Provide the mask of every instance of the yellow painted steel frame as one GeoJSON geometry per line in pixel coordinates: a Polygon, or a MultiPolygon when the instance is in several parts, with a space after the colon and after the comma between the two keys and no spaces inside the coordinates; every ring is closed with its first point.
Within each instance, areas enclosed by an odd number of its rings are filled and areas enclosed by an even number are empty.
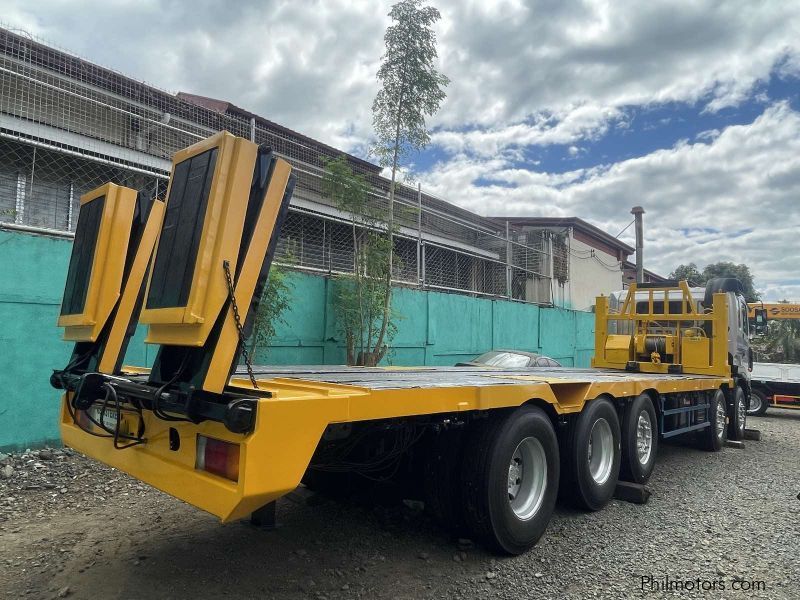
{"type": "Polygon", "coordinates": [[[113,373],[120,360],[120,355],[127,332],[144,280],[163,221],[165,206],[163,201],[155,199],[152,205],[134,257],[128,277],[105,345],[99,358],[97,370],[103,373],[113,373]]]}
{"type": "Polygon", "coordinates": [[[767,314],[767,319],[787,319],[791,320],[800,319],[800,304],[794,303],[764,303],[759,302],[755,303],[748,303],[748,318],[755,319],[755,309],[765,309],[767,314]]]}
{"type": "Polygon", "coordinates": [[[626,369],[628,362],[637,362],[639,372],[654,373],[669,373],[672,364],[661,362],[639,360],[636,355],[632,337],[609,333],[609,322],[633,322],[636,337],[648,335],[652,328],[663,328],[664,322],[675,323],[676,337],[685,340],[689,331],[706,334],[698,324],[711,323],[710,349],[707,364],[699,364],[698,356],[693,352],[691,364],[682,365],[680,361],[680,350],[683,344],[678,344],[678,360],[673,364],[681,366],[684,373],[732,377],[728,357],[727,339],[728,333],[728,299],[725,293],[714,294],[711,313],[699,313],[686,281],[681,281],[678,287],[650,287],[640,290],[633,283],[629,288],[627,296],[620,311],[613,313],[609,311],[608,298],[603,296],[597,298],[595,308],[595,354],[592,360],[592,367],[626,369]],[[669,293],[678,289],[682,292],[681,313],[670,313],[669,293]],[[648,312],[638,312],[636,295],[637,291],[648,292],[648,312]],[[663,294],[663,312],[655,312],[654,305],[660,300],[654,295],[659,292],[663,294]],[[629,337],[631,341],[627,355],[623,351],[624,345],[618,338],[629,337]]]}
{"type": "MultiPolygon", "coordinates": [[[[259,399],[254,431],[247,435],[230,433],[222,424],[208,421],[198,424],[162,421],[144,410],[147,443],[120,452],[113,449],[111,440],[92,436],[76,427],[62,402],[61,431],[65,444],[127,473],[226,521],[243,518],[256,509],[296,488],[299,483],[328,424],[517,407],[531,400],[549,403],[560,414],[578,413],[586,402],[602,394],[628,398],[649,390],[661,393],[717,389],[728,381],[723,378],[663,378],[627,373],[615,381],[587,381],[520,375],[518,385],[500,384],[496,385],[374,390],[353,386],[312,382],[281,378],[259,382],[260,389],[271,393],[272,397],[259,399]],[[201,435],[240,444],[240,481],[235,482],[195,469],[197,435],[201,435]],[[177,428],[182,443],[177,451],[170,451],[169,427],[177,428]]],[[[245,392],[251,388],[247,379],[233,378],[232,388],[245,392]]]]}
{"type": "MultiPolygon", "coordinates": [[[[291,172],[291,167],[285,160],[277,159],[273,169],[272,174],[256,224],[236,282],[234,295],[238,306],[244,310],[251,305],[254,292],[277,220],[291,172]]],[[[229,383],[231,363],[239,344],[239,336],[232,308],[227,314],[202,387],[206,391],[221,393],[229,383]]],[[[224,225],[231,226],[230,221],[224,225]]]]}
{"type": "Polygon", "coordinates": [[[64,327],[64,339],[70,341],[81,341],[92,342],[96,341],[120,295],[126,255],[128,249],[129,239],[136,203],[137,194],[136,190],[108,183],[80,196],[80,206],[105,198],[96,241],[83,313],[60,315],[58,319],[58,326],[64,327]],[[125,236],[118,233],[126,232],[125,236]]]}
{"type": "MultiPolygon", "coordinates": [[[[121,451],[115,450],[112,439],[94,436],[75,425],[67,405],[71,391],[63,396],[60,425],[64,443],[227,521],[244,517],[297,487],[328,424],[515,408],[530,401],[550,405],[557,414],[579,413],[588,401],[605,394],[620,398],[647,392],[658,394],[716,389],[731,383],[726,354],[727,316],[725,294],[717,294],[711,315],[670,315],[671,320],[711,321],[713,349],[709,367],[702,372],[716,377],[658,377],[643,373],[605,374],[582,379],[574,373],[562,377],[519,374],[511,384],[488,371],[483,385],[381,389],[279,378],[259,382],[259,390],[270,394],[257,399],[256,421],[251,434],[234,434],[218,421],[197,423],[161,420],[148,410],[143,410],[146,442],[121,451]],[[236,482],[196,469],[197,436],[202,435],[240,445],[239,477],[236,482]],[[178,430],[180,445],[171,444],[170,428],[178,430]]],[[[167,344],[202,345],[228,294],[221,261],[228,259],[235,270],[247,202],[256,149],[224,133],[176,155],[175,164],[215,145],[227,148],[218,160],[187,308],[144,311],[142,321],[152,324],[148,341],[167,344]],[[237,153],[249,153],[239,160],[237,153]]],[[[241,307],[249,306],[290,172],[288,164],[278,161],[234,290],[241,307]]],[[[249,380],[234,377],[229,383],[230,356],[239,340],[229,314],[204,387],[217,391],[226,386],[249,397],[254,395],[249,380]]],[[[655,315],[608,314],[607,299],[598,299],[598,366],[626,367],[620,356],[614,363],[603,357],[609,319],[635,320],[637,327],[655,315]]],[[[122,415],[122,430],[134,430],[133,416],[122,415]]],[[[647,366],[664,373],[667,365],[647,366]]]]}
{"type": "MultiPolygon", "coordinates": [[[[193,268],[193,277],[186,307],[152,308],[144,307],[139,321],[150,325],[146,343],[200,347],[204,344],[228,295],[226,281],[222,265],[227,259],[233,272],[236,268],[242,232],[257,152],[257,144],[223,131],[176,153],[173,160],[173,175],[177,164],[216,147],[218,152],[196,259],[193,268]]],[[[149,295],[152,273],[152,268],[145,297],[149,295]]],[[[167,195],[167,205],[172,185],[172,176],[167,195]]]]}

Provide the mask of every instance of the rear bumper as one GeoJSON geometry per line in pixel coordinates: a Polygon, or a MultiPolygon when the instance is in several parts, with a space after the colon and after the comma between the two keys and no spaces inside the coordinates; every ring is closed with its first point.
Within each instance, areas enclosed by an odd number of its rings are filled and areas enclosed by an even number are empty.
{"type": "Polygon", "coordinates": [[[208,421],[200,424],[164,421],[144,410],[146,443],[122,450],[115,449],[111,438],[92,436],[74,423],[66,405],[66,394],[61,401],[60,431],[66,445],[216,516],[226,522],[246,517],[255,510],[295,489],[299,484],[328,421],[324,418],[314,418],[294,402],[294,410],[287,414],[279,402],[263,400],[259,403],[256,428],[248,435],[230,433],[222,424],[208,421]],[[239,480],[234,482],[195,468],[198,435],[240,444],[239,480]],[[176,450],[170,450],[169,431],[173,427],[179,435],[180,445],[176,450]]]}

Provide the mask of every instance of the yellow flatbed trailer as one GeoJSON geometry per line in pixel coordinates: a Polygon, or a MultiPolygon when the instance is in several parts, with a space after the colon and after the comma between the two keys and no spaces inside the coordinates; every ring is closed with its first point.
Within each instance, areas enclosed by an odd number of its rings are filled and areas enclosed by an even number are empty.
{"type": "Polygon", "coordinates": [[[68,365],[51,376],[52,385],[64,391],[60,427],[65,444],[227,521],[258,514],[302,483],[322,489],[358,477],[366,481],[402,479],[445,524],[464,530],[498,552],[519,553],[536,543],[546,528],[558,495],[589,510],[598,510],[610,500],[620,478],[644,485],[654,469],[659,439],[687,434],[712,452],[720,450],[726,437],[742,438],[749,387],[745,374],[730,366],[727,347],[732,291],[713,293],[713,309],[699,312],[685,283],[639,288],[649,301],[636,303],[637,286],[621,311],[610,312],[604,298],[597,299],[596,350],[592,369],[557,368],[506,370],[456,367],[376,368],[344,367],[237,367],[292,190],[291,168],[268,150],[224,132],[176,154],[165,204],[134,202],[135,192],[109,184],[83,197],[60,322],[76,347],[68,365]],[[124,350],[136,321],[150,324],[147,341],[159,347],[152,370],[120,366],[124,350]],[[611,324],[623,321],[632,326],[630,334],[609,333],[611,324]],[[657,300],[681,291],[681,303],[657,300]]]}

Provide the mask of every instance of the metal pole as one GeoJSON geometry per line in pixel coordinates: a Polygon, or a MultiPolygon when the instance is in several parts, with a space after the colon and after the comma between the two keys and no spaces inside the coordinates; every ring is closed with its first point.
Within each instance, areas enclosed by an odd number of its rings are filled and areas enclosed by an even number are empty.
{"type": "Polygon", "coordinates": [[[547,232],[548,251],[549,261],[548,275],[550,284],[549,289],[550,296],[549,301],[551,304],[555,304],[554,289],[555,291],[554,281],[555,277],[554,266],[554,255],[553,236],[553,232],[547,232]]]}
{"type": "Polygon", "coordinates": [[[636,241],[635,245],[636,253],[636,279],[637,283],[641,283],[644,281],[643,272],[643,215],[645,212],[641,206],[636,206],[631,209],[631,214],[633,214],[635,219],[635,233],[636,241]]]}
{"type": "Polygon", "coordinates": [[[512,252],[510,236],[510,228],[508,220],[506,221],[506,289],[506,296],[511,299],[512,289],[511,291],[512,283],[511,258],[512,252]]]}
{"type": "Polygon", "coordinates": [[[27,179],[24,173],[20,172],[17,177],[16,201],[15,206],[15,224],[22,225],[23,223],[26,189],[27,179]]]}
{"type": "Polygon", "coordinates": [[[426,284],[426,246],[423,244],[421,248],[421,261],[422,269],[421,282],[421,286],[424,288],[426,284]]]}
{"type": "Polygon", "coordinates": [[[418,285],[422,284],[421,274],[422,275],[421,265],[422,253],[421,249],[422,243],[422,200],[421,183],[418,183],[418,196],[417,200],[418,206],[418,217],[417,221],[418,228],[417,251],[417,277],[418,285]]]}
{"type": "Polygon", "coordinates": [[[254,117],[251,117],[250,122],[250,141],[255,143],[256,127],[256,121],[254,117]]]}
{"type": "Polygon", "coordinates": [[[73,216],[74,189],[74,183],[70,182],[69,190],[68,205],[68,215],[67,230],[72,232],[73,228],[73,221],[74,215],[73,216]]]}

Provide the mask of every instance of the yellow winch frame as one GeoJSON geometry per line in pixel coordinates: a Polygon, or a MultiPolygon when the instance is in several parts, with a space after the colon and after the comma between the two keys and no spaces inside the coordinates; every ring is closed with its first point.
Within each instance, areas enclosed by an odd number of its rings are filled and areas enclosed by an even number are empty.
{"type": "Polygon", "coordinates": [[[727,341],[728,329],[728,299],[725,293],[714,294],[711,311],[700,313],[686,281],[682,281],[676,286],[630,285],[625,301],[617,313],[609,310],[608,297],[602,296],[597,298],[595,310],[595,355],[592,361],[592,367],[619,369],[649,373],[685,373],[731,377],[731,372],[728,357],[727,341]],[[669,294],[680,291],[679,311],[672,312],[671,307],[677,300],[669,294]],[[637,298],[637,292],[647,294],[647,299],[637,298]],[[665,356],[671,356],[670,362],[664,360],[665,356]],[[646,305],[644,310],[640,310],[642,304],[646,305]]]}

